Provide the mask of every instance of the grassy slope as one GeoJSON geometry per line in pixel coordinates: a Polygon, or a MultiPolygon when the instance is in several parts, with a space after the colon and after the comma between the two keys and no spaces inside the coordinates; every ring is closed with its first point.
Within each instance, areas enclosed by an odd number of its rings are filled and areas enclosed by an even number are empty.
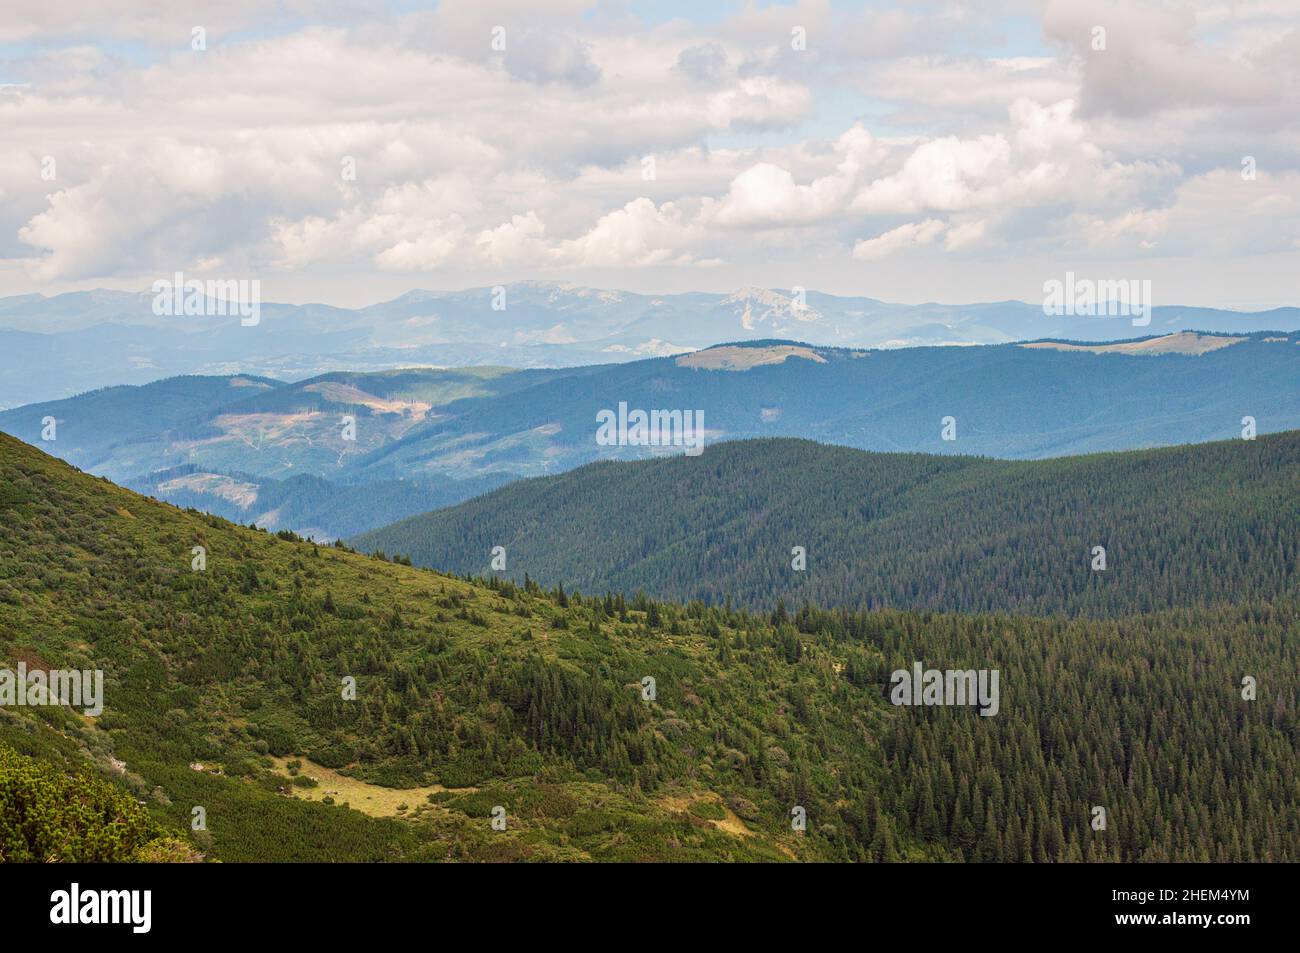
{"type": "MultiPolygon", "coordinates": [[[[665,639],[629,623],[605,625],[599,635],[558,628],[568,613],[541,594],[510,599],[466,582],[339,551],[288,541],[150,501],[71,468],[7,437],[1,437],[0,659],[42,660],[53,667],[104,667],[106,712],[94,725],[60,710],[26,709],[0,719],[3,732],[43,735],[73,736],[86,755],[106,765],[110,753],[126,762],[132,785],[142,793],[161,787],[171,805],[158,811],[176,822],[188,822],[190,804],[207,808],[210,838],[197,838],[220,859],[373,859],[467,857],[781,858],[784,840],[776,809],[763,836],[741,839],[657,806],[636,784],[611,783],[592,757],[526,750],[499,699],[478,697],[493,668],[529,666],[580,688],[595,678],[638,726],[629,736],[655,745],[656,725],[692,689],[707,696],[762,690],[776,697],[759,700],[752,717],[779,725],[777,685],[721,678],[704,639],[687,635],[665,639]],[[392,784],[428,780],[482,788],[414,825],[286,798],[276,791],[288,781],[267,771],[268,753],[301,753],[392,784]],[[459,752],[430,772],[418,759],[392,756],[388,743],[436,707],[459,752]],[[639,701],[639,680],[656,672],[663,687],[653,706],[639,701]],[[351,710],[339,698],[339,679],[350,672],[359,680],[358,700],[351,710]],[[500,727],[501,758],[485,765],[478,743],[500,727]],[[497,803],[508,807],[507,832],[491,831],[487,816],[497,803]],[[190,549],[207,546],[208,569],[192,573],[190,549]],[[188,769],[193,759],[224,765],[225,777],[188,769]],[[410,705],[395,706],[396,682],[405,682],[410,705]],[[321,610],[327,592],[336,609],[321,610]]],[[[700,724],[690,734],[705,740],[708,726],[700,724]]]]}

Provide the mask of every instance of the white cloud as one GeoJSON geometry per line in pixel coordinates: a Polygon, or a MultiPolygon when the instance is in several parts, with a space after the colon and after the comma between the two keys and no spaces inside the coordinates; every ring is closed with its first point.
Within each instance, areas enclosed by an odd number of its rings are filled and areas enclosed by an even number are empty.
{"type": "Polygon", "coordinates": [[[693,261],[687,247],[701,236],[699,227],[682,221],[678,208],[671,203],[658,207],[650,199],[642,197],[629,202],[622,208],[602,216],[590,231],[576,240],[564,243],[560,253],[572,264],[590,267],[638,267],[672,262],[684,264],[693,261]]]}
{"type": "Polygon", "coordinates": [[[375,255],[375,262],[381,269],[397,271],[432,271],[452,262],[460,246],[466,231],[464,223],[459,216],[452,215],[449,219],[429,222],[413,236],[402,239],[375,255]]]}
{"type": "Polygon", "coordinates": [[[919,251],[1014,266],[1027,252],[1141,258],[1155,254],[1243,257],[1292,249],[1300,159],[1300,13],[1280,0],[1197,4],[1080,2],[1036,4],[1045,45],[1003,43],[1006,4],[945,4],[938,8],[843,9],[824,0],[744,8],[719,22],[640,23],[633,14],[576,0],[556,4],[445,2],[433,10],[397,15],[377,0],[234,0],[215,14],[208,3],[50,0],[22,19],[0,24],[0,39],[40,41],[5,61],[16,82],[0,90],[0,275],[26,275],[22,289],[49,290],[70,282],[142,282],[154,274],[204,267],[329,283],[338,275],[428,274],[463,284],[470,275],[572,277],[710,269],[748,284],[768,284],[778,272],[855,276],[855,262],[919,251]],[[1243,155],[1256,156],[1261,174],[1245,191],[1238,171],[1243,155]],[[189,29],[199,23],[210,31],[207,52],[189,50],[189,29]],[[1107,50],[1090,50],[1090,30],[1106,25],[1107,50]],[[491,27],[507,26],[507,49],[491,49],[491,27]],[[807,29],[808,50],[790,49],[794,26],[807,29]],[[58,159],[57,179],[40,178],[45,155],[58,159]],[[655,177],[641,177],[646,156],[654,156],[655,177]]]}
{"type": "Polygon", "coordinates": [[[884,258],[901,251],[929,245],[943,234],[947,227],[943,221],[936,219],[927,219],[921,222],[904,224],[874,238],[860,241],[853,248],[853,258],[862,261],[870,261],[884,258]]]}
{"type": "Polygon", "coordinates": [[[944,248],[949,251],[957,251],[978,246],[985,237],[988,230],[988,222],[984,220],[973,220],[954,225],[948,229],[944,237],[944,248]]]}
{"type": "Polygon", "coordinates": [[[520,264],[534,264],[545,263],[552,255],[544,240],[545,225],[533,210],[524,215],[514,215],[511,220],[492,229],[482,231],[476,240],[477,249],[484,259],[496,266],[501,267],[520,264]]]}
{"type": "Polygon", "coordinates": [[[1085,112],[1109,112],[1136,115],[1170,109],[1249,104],[1279,93],[1276,78],[1247,62],[1198,41],[1196,14],[1190,5],[1120,2],[1116,0],[1051,0],[1044,15],[1044,32],[1074,52],[1083,70],[1081,101],[1085,112]]]}
{"type": "Polygon", "coordinates": [[[1010,146],[1002,135],[985,135],[971,141],[947,137],[926,142],[911,153],[898,172],[873,181],[854,198],[852,208],[866,214],[909,214],[924,210],[957,211],[992,202],[1011,173],[1010,146]]]}
{"type": "Polygon", "coordinates": [[[836,141],[834,150],[835,168],[805,185],[797,184],[791,172],[769,162],[757,163],[734,178],[716,214],[718,224],[733,226],[784,226],[821,220],[843,214],[853,191],[863,175],[881,156],[869,132],[856,124],[836,141]]]}

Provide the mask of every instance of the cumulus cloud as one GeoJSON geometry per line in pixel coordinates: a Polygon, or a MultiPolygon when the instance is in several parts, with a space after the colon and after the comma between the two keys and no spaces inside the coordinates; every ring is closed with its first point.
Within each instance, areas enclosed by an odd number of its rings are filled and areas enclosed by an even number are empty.
{"type": "Polygon", "coordinates": [[[1277,92],[1276,81],[1257,66],[1198,41],[1196,14],[1191,6],[1121,2],[1117,0],[1052,0],[1044,15],[1044,32],[1074,53],[1082,67],[1081,100],[1084,110],[1139,115],[1162,110],[1211,106],[1227,107],[1257,102],[1277,92]]]}
{"type": "Polygon", "coordinates": [[[283,4],[260,0],[225,0],[216,16],[212,4],[199,0],[175,0],[162,4],[149,0],[104,0],[98,3],[87,3],[82,0],[44,0],[41,4],[28,4],[21,14],[0,19],[0,42],[10,42],[42,37],[74,35],[95,35],[164,44],[189,45],[192,26],[210,24],[213,35],[218,37],[223,31],[236,32],[289,15],[290,11],[304,13],[320,12],[326,4],[296,0],[283,4]]]}
{"type": "Polygon", "coordinates": [[[698,83],[715,83],[721,80],[727,68],[728,61],[725,49],[718,42],[710,42],[688,47],[679,53],[674,68],[698,83]]]}
{"type": "Polygon", "coordinates": [[[1161,254],[1245,256],[1294,250],[1300,157],[1300,15],[1276,0],[1192,5],[1102,0],[1037,3],[1040,37],[1008,45],[1004,4],[954,4],[933,8],[851,9],[822,0],[742,8],[718,19],[653,22],[584,0],[440,3],[435,9],[396,12],[377,0],[233,0],[218,10],[199,2],[51,0],[0,29],[11,44],[0,89],[0,275],[23,275],[23,290],[110,279],[128,282],[179,269],[226,268],[253,275],[433,275],[449,283],[482,273],[501,278],[724,268],[747,283],[769,282],[774,267],[853,276],[856,262],[940,255],[1014,263],[1028,252],[1136,258],[1161,254]],[[1242,156],[1253,156],[1261,172],[1251,181],[1239,175],[1242,156]],[[190,28],[208,30],[208,50],[190,49],[190,28]],[[803,28],[807,49],[791,46],[793,29],[803,28]],[[1093,49],[1097,26],[1105,28],[1105,49],[1093,49]]]}
{"type": "Polygon", "coordinates": [[[145,265],[163,255],[180,255],[190,262],[221,256],[242,237],[241,197],[231,193],[230,171],[215,150],[161,139],[147,155],[112,155],[83,182],[52,190],[47,197],[48,206],[19,229],[19,238],[29,245],[47,249],[50,253],[32,261],[32,273],[39,281],[62,277],[95,277],[121,268],[145,265]]]}
{"type": "Polygon", "coordinates": [[[535,83],[559,82],[581,87],[590,85],[600,80],[601,70],[592,62],[589,45],[577,37],[556,30],[529,30],[509,45],[503,58],[507,71],[516,78],[535,83]]]}
{"type": "Polygon", "coordinates": [[[682,220],[679,209],[671,202],[659,207],[650,199],[642,197],[629,202],[622,208],[602,216],[591,230],[579,238],[563,245],[561,253],[567,261],[577,265],[595,267],[643,266],[668,262],[689,263],[693,259],[687,247],[701,236],[699,227],[682,220]]]}
{"type": "Polygon", "coordinates": [[[755,164],[733,179],[715,217],[718,224],[733,226],[784,226],[817,221],[844,214],[853,191],[863,175],[881,157],[872,137],[861,125],[855,125],[836,140],[833,153],[835,168],[805,184],[798,184],[790,170],[769,162],[755,164]]]}
{"type": "Polygon", "coordinates": [[[522,264],[531,265],[545,263],[552,254],[545,241],[545,225],[533,210],[526,214],[512,216],[511,220],[491,229],[483,230],[476,239],[476,250],[484,260],[498,267],[522,264]]]}
{"type": "Polygon", "coordinates": [[[930,244],[942,235],[947,227],[943,221],[936,219],[927,219],[922,222],[904,224],[874,238],[860,241],[854,246],[852,254],[856,260],[869,261],[884,258],[897,252],[930,244]]]}

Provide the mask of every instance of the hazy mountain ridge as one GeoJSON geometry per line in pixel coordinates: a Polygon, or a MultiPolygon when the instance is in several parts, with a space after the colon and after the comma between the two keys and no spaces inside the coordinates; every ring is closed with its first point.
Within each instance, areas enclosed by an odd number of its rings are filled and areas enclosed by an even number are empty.
{"type": "Polygon", "coordinates": [[[252,376],[170,378],[137,387],[123,385],[0,413],[0,429],[42,445],[81,468],[182,506],[195,506],[239,522],[255,522],[270,529],[294,528],[325,541],[433,507],[454,503],[501,484],[506,475],[461,478],[366,480],[362,486],[351,481],[347,460],[400,435],[436,407],[471,395],[504,394],[529,385],[539,373],[490,368],[394,371],[369,374],[334,373],[292,384],[252,376]],[[357,439],[342,439],[347,417],[352,419],[357,439]],[[55,420],[54,440],[45,440],[47,419],[55,420]]]}
{"type": "Polygon", "coordinates": [[[591,368],[586,375],[543,381],[510,399],[467,399],[446,417],[421,422],[400,438],[356,461],[360,471],[388,478],[441,469],[453,475],[503,469],[524,476],[558,472],[598,459],[629,459],[682,451],[638,446],[598,446],[595,440],[597,413],[620,406],[702,411],[706,442],[769,436],[798,436],[865,449],[1030,458],[1222,439],[1240,432],[1243,416],[1254,416],[1260,433],[1300,427],[1300,335],[1262,334],[1196,355],[1071,352],[1014,345],[862,351],[767,341],[722,345],[691,355],[591,368]],[[742,372],[707,364],[708,357],[737,349],[778,351],[775,361],[757,361],[742,372]],[[944,419],[955,418],[955,440],[944,440],[944,419]]]}
{"type": "Polygon", "coordinates": [[[1260,434],[1300,427],[1300,335],[1269,332],[1246,336],[1166,335],[1125,344],[955,347],[862,351],[763,339],[722,345],[676,357],[559,369],[510,370],[506,368],[418,369],[367,373],[335,372],[290,384],[250,376],[173,378],[136,388],[120,387],[0,413],[0,429],[47,448],[80,467],[136,488],[241,520],[328,537],[351,534],[452,502],[511,479],[564,471],[600,459],[628,459],[682,452],[680,447],[601,446],[595,441],[597,413],[627,406],[702,412],[705,442],[793,435],[862,449],[1027,458],[1206,441],[1237,435],[1244,416],[1254,416],[1260,434]],[[184,482],[157,480],[152,474],[187,467],[184,482]],[[955,440],[943,440],[944,418],[953,417],[955,440]],[[57,439],[45,440],[48,417],[57,421],[57,439]],[[252,485],[232,489],[225,477],[252,485]],[[333,487],[294,478],[322,478],[333,487]]]}
{"type": "Polygon", "coordinates": [[[498,299],[492,286],[453,292],[411,291],[390,301],[352,310],[319,304],[291,305],[266,302],[256,327],[242,327],[238,316],[155,316],[152,294],[97,290],[46,297],[25,294],[0,300],[0,385],[0,407],[56,398],[115,383],[142,383],[167,375],[248,373],[288,380],[337,370],[366,371],[418,365],[451,366],[502,364],[519,367],[571,366],[675,354],[729,340],[787,337],[822,346],[866,348],[953,344],[989,344],[1059,336],[1074,339],[1109,340],[1195,328],[1225,332],[1300,329],[1300,308],[1283,308],[1256,313],[1178,306],[1156,306],[1150,326],[1135,329],[1129,317],[1045,316],[1041,306],[1012,301],[963,305],[904,305],[810,291],[797,300],[790,290],[749,288],[727,294],[701,292],[654,295],[586,288],[562,283],[529,281],[504,284],[504,309],[493,308],[498,299]]]}

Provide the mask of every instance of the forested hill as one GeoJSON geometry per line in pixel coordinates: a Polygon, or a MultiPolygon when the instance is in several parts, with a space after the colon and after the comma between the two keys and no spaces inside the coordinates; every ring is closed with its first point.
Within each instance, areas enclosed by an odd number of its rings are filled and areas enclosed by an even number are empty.
{"type": "Polygon", "coordinates": [[[872,453],[792,439],[741,441],[708,446],[700,456],[590,465],[562,475],[519,482],[451,508],[417,516],[352,540],[360,550],[407,554],[418,564],[460,573],[491,574],[492,547],[505,547],[507,577],[594,591],[645,592],[663,598],[770,609],[777,602],[858,608],[894,607],[973,611],[998,610],[1102,616],[1295,594],[1300,573],[1300,430],[1255,439],[1037,461],[872,453]],[[807,569],[795,570],[793,547],[804,547],[807,569]],[[1105,570],[1097,569],[1096,546],[1105,548],[1105,570]]]}
{"type": "MultiPolygon", "coordinates": [[[[64,708],[0,705],[0,746],[0,844],[17,859],[93,860],[98,845],[115,844],[116,856],[268,860],[1300,860],[1300,807],[1294,782],[1300,654],[1295,603],[1260,603],[1104,621],[903,613],[745,612],[459,579],[174,509],[89,476],[8,437],[0,436],[0,668],[102,670],[102,715],[64,708]],[[143,803],[148,813],[54,813],[52,830],[80,830],[77,849],[61,852],[22,821],[21,799],[49,805],[57,776],[85,766],[143,803]],[[914,664],[999,671],[997,714],[985,717],[972,707],[891,707],[888,673],[914,664]],[[1240,695],[1243,673],[1259,684],[1253,701],[1240,695]],[[1104,830],[1091,827],[1098,805],[1108,813],[1104,830]]],[[[130,803],[98,792],[102,804],[130,803]]]]}

